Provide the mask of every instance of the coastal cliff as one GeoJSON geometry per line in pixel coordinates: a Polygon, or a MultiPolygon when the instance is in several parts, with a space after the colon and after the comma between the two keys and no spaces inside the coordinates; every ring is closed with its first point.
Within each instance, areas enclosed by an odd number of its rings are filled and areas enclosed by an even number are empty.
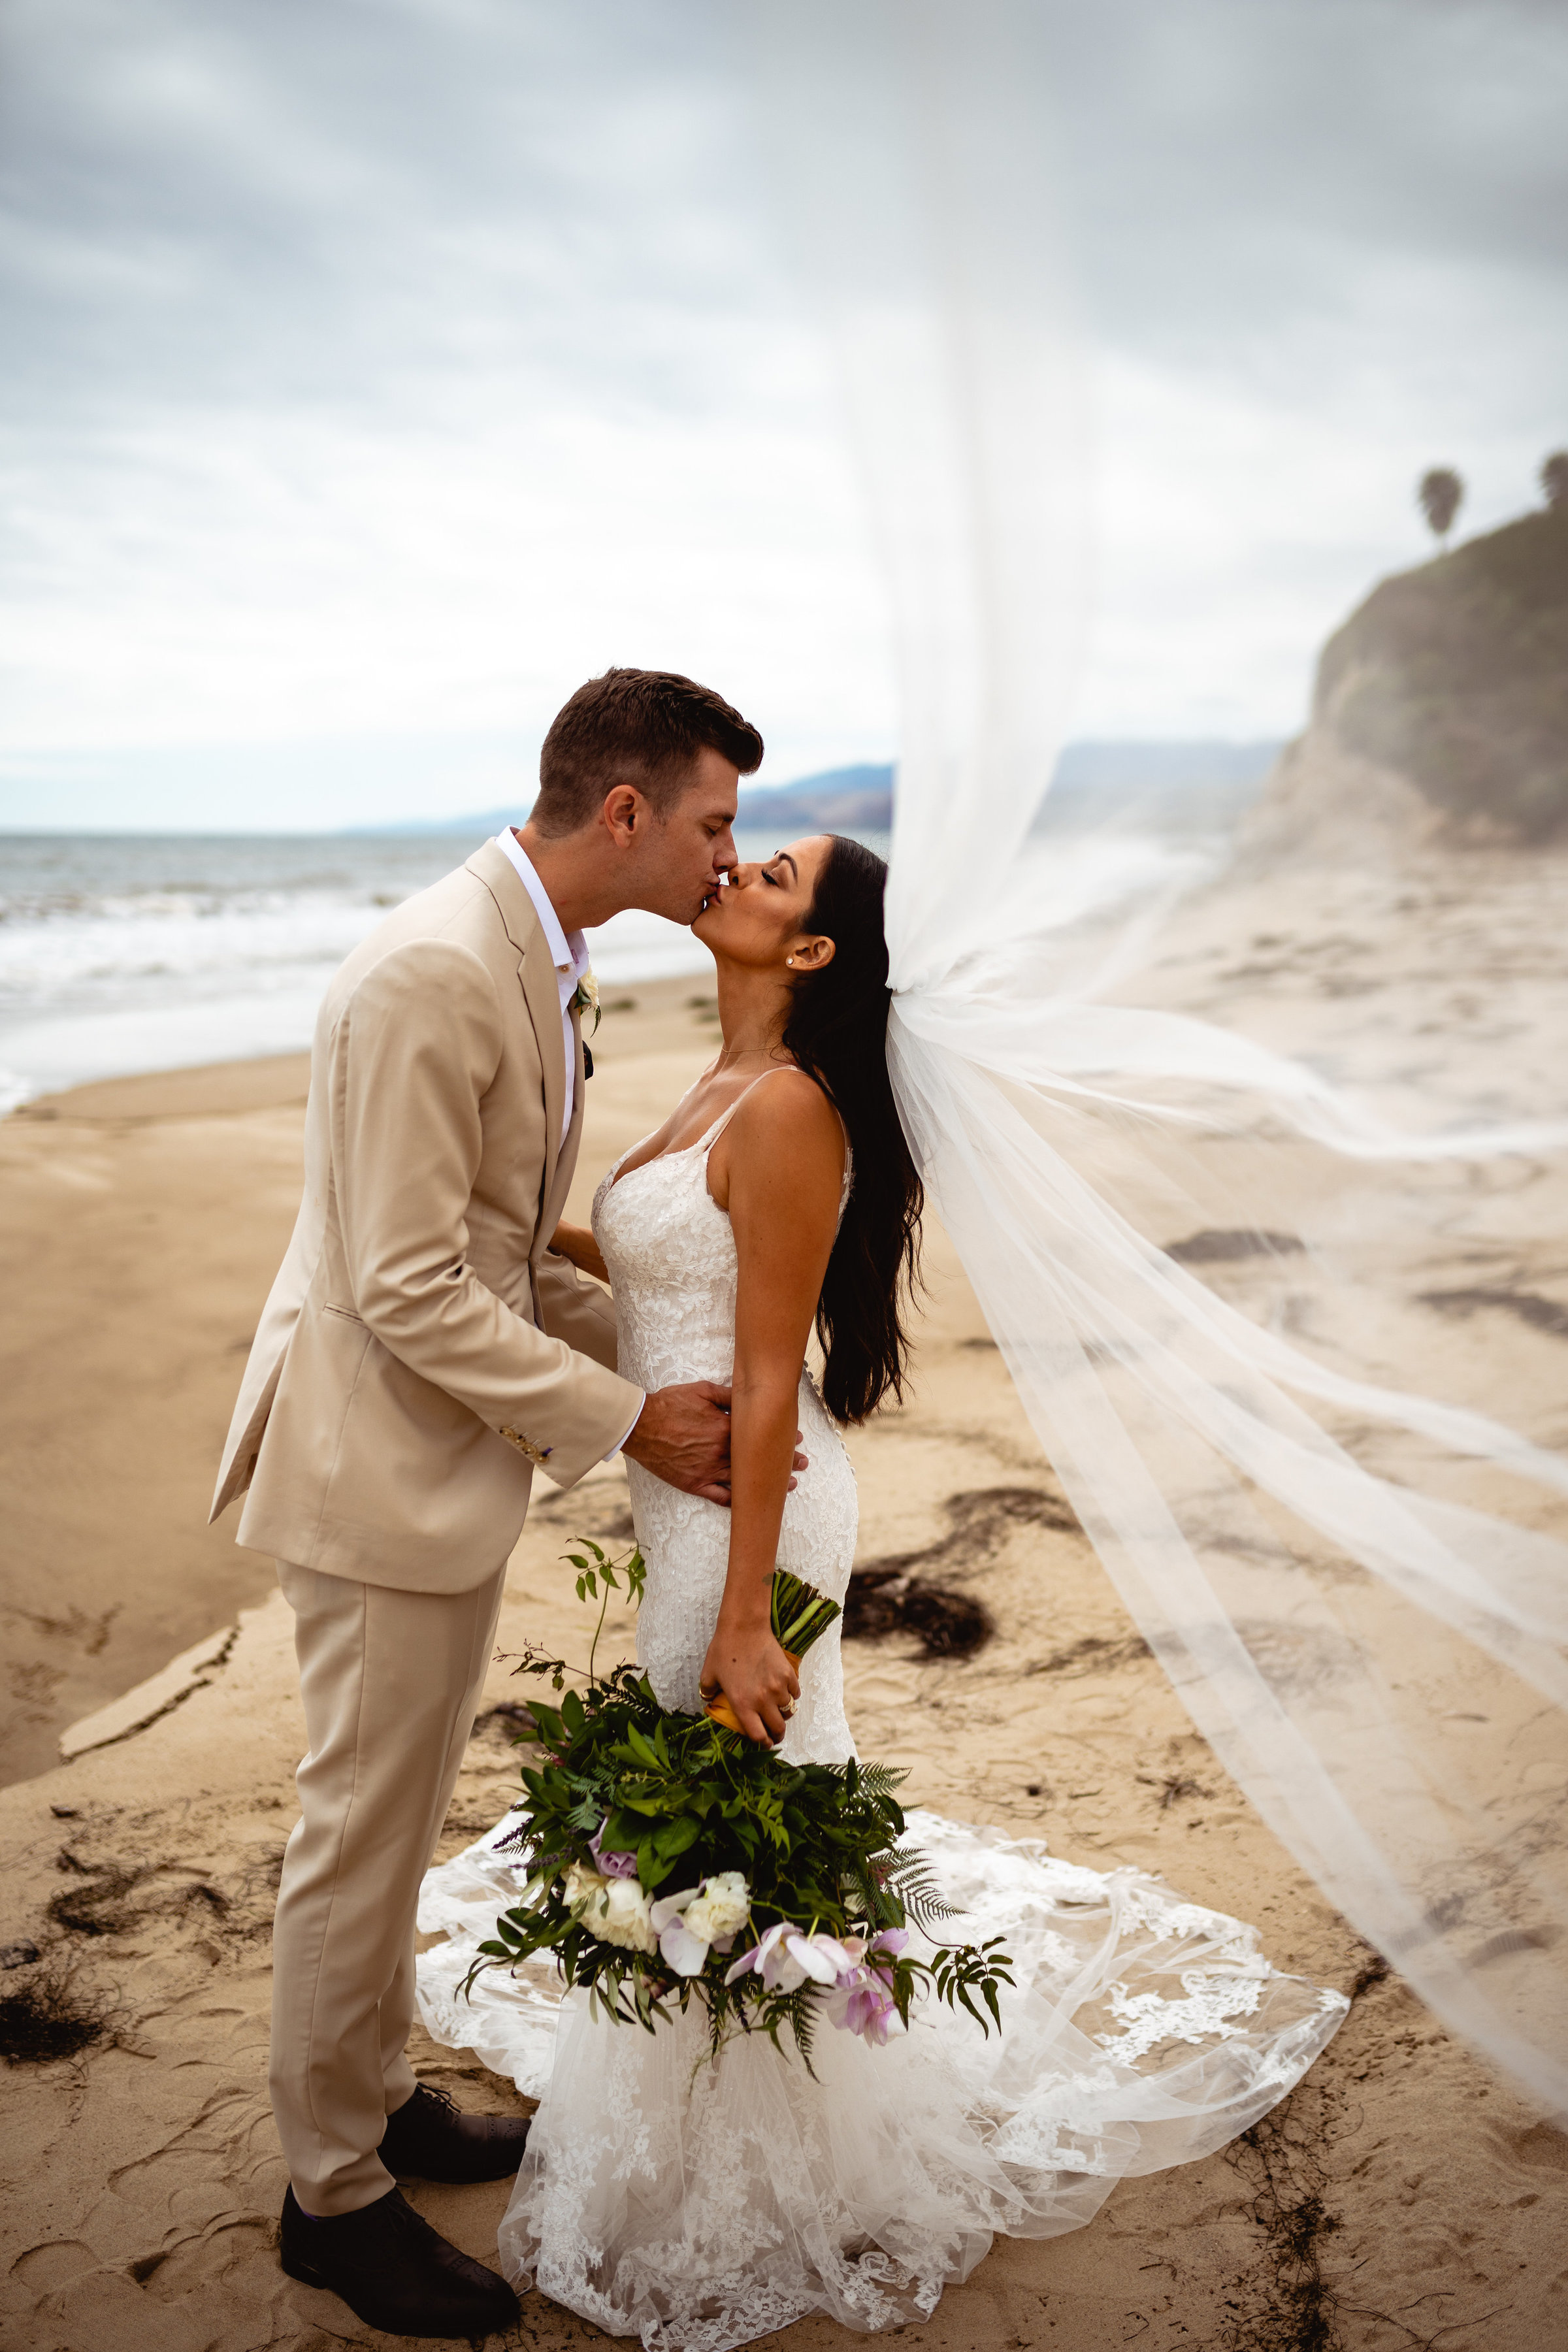
{"type": "Polygon", "coordinates": [[[1384,580],[1328,641],[1320,658],[1309,727],[1281,753],[1247,829],[1247,845],[1271,852],[1327,847],[1352,834],[1379,833],[1407,845],[1524,846],[1568,841],[1568,507],[1560,506],[1523,517],[1410,572],[1384,580]]]}

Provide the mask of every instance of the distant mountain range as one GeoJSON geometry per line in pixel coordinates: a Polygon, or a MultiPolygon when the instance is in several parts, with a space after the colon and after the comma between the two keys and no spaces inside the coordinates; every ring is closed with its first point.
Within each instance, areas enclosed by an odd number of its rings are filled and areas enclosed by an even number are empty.
{"type": "Polygon", "coordinates": [[[887,831],[891,825],[894,769],[891,763],[863,763],[820,772],[786,786],[742,786],[736,824],[751,829],[781,830],[812,826],[838,831],[866,832],[887,831]]]}
{"type": "MultiPolygon", "coordinates": [[[[827,771],[780,787],[742,785],[737,824],[747,828],[799,828],[813,825],[858,831],[886,830],[891,823],[892,764],[868,763],[827,771]]],[[[529,803],[521,796],[517,803],[457,817],[411,821],[394,825],[355,828],[359,831],[401,835],[492,835],[522,820],[529,803]]]]}
{"type": "MultiPolygon", "coordinates": [[[[1223,824],[1238,817],[1255,797],[1281,748],[1279,741],[1238,742],[1219,740],[1128,741],[1089,740],[1068,745],[1061,755],[1047,807],[1048,819],[1074,824],[1148,814],[1190,825],[1223,824]]],[[[858,833],[887,831],[891,824],[894,769],[890,762],[850,765],[813,774],[786,785],[742,786],[737,824],[749,830],[787,831],[816,827],[858,833]]],[[[486,835],[520,821],[525,803],[520,802],[467,815],[355,830],[409,835],[486,835]]]]}

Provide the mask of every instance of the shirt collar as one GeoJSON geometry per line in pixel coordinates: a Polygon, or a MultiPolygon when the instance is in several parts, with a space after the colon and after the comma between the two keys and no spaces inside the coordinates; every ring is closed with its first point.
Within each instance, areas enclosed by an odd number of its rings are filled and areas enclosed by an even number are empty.
{"type": "Polygon", "coordinates": [[[496,845],[517,871],[542,926],[551,959],[558,972],[567,973],[578,981],[589,967],[589,950],[582,930],[565,933],[537,871],[510,827],[503,828],[497,837],[496,845]]]}

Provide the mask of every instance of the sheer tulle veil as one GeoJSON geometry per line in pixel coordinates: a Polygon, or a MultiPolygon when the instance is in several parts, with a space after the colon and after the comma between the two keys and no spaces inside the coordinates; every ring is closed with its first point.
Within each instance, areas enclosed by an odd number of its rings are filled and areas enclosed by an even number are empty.
{"type": "Polygon", "coordinates": [[[894,997],[888,1053],[901,1115],[936,1213],[956,1248],[1050,1465],[1194,1721],[1259,1812],[1338,1907],[1448,2022],[1559,2113],[1568,2113],[1568,2001],[1559,1945],[1568,1916],[1563,1855],[1568,1547],[1451,1499],[1445,1469],[1398,1483],[1363,1468],[1324,1423],[1413,1433],[1434,1465],[1456,1455],[1568,1492],[1568,1464],[1480,1415],[1354,1379],[1236,1309],[1151,1241],[1122,1203],[1140,1195],[1140,1170],[1196,1132],[1262,1133],[1283,1123],[1328,1151],[1373,1160],[1544,1152],[1568,1144],[1568,1125],[1406,1139],[1303,1066],[1217,1026],[1115,1003],[1071,971],[1042,922],[1031,843],[1076,669],[1086,583],[1083,488],[1088,445],[1069,300],[1053,252],[1046,68],[1036,14],[1001,0],[799,0],[760,12],[763,72],[799,260],[829,325],[893,602],[902,709],[888,913],[894,997]]]}

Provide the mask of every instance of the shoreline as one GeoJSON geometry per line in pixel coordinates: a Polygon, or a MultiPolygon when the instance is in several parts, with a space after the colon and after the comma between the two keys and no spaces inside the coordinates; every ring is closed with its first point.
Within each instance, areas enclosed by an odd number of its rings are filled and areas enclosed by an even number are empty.
{"type": "MultiPolygon", "coordinates": [[[[105,843],[95,835],[61,860],[18,861],[0,836],[0,1111],[101,1080],[308,1050],[321,994],[341,960],[390,908],[433,881],[482,836],[376,835],[344,837],[259,836],[223,853],[221,841],[151,836],[141,857],[107,859],[105,843]]],[[[1213,862],[1219,836],[1205,827],[1154,824],[1086,833],[1069,824],[1053,835],[1040,887],[1081,911],[1213,862]]],[[[593,929],[589,943],[601,984],[612,992],[702,982],[710,971],[704,948],[685,929],[634,908],[593,929]]],[[[742,830],[737,846],[753,858],[776,845],[774,834],[742,830]]],[[[888,835],[858,829],[855,835],[885,853],[888,835]]]]}

